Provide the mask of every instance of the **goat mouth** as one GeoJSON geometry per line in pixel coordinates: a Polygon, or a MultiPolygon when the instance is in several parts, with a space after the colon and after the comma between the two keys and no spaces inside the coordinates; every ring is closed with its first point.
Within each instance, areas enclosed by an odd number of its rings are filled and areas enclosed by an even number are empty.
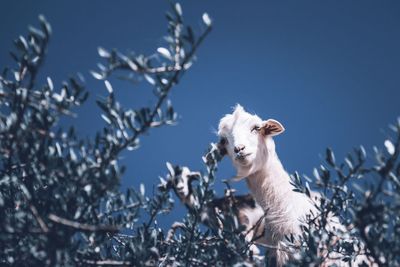
{"type": "Polygon", "coordinates": [[[177,190],[178,195],[182,197],[186,197],[186,195],[184,191],[185,190],[177,190]]]}
{"type": "Polygon", "coordinates": [[[237,154],[236,156],[236,160],[241,161],[247,160],[245,159],[253,153],[247,153],[245,154],[237,154]]]}

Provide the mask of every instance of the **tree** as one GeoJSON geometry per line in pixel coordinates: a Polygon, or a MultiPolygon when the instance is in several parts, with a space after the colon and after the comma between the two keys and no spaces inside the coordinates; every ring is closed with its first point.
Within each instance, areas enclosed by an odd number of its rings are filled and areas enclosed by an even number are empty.
{"type": "MultiPolygon", "coordinates": [[[[169,99],[169,93],[194,62],[195,53],[212,28],[212,22],[207,14],[203,14],[204,29],[198,34],[183,22],[181,5],[175,3],[167,14],[168,34],[165,39],[167,47],[158,48],[159,57],[129,54],[99,48],[98,52],[103,61],[98,71],[92,71],[93,78],[103,80],[109,95],[97,101],[106,125],[91,139],[80,138],[74,128],[63,129],[59,122],[66,116],[73,116],[77,107],[83,105],[89,96],[80,77],[71,78],[58,90],[49,76],[46,84],[38,85],[37,76],[44,61],[51,36],[51,26],[43,16],[39,16],[40,28],[30,27],[28,35],[15,40],[15,51],[10,53],[16,64],[13,68],[5,68],[0,77],[0,257],[0,264],[10,266],[61,266],[66,265],[89,266],[168,266],[172,265],[201,266],[242,266],[263,264],[263,260],[253,255],[233,213],[221,217],[222,226],[215,230],[201,225],[201,209],[215,197],[212,187],[216,175],[217,165],[223,156],[217,145],[212,144],[203,159],[206,167],[193,192],[199,201],[197,206],[188,211],[187,215],[168,229],[161,229],[155,222],[158,215],[173,210],[173,198],[163,179],[153,196],[146,195],[145,188],[130,188],[124,193],[117,187],[126,167],[120,165],[119,155],[126,150],[138,150],[141,136],[154,128],[175,123],[177,115],[169,99]],[[129,79],[143,78],[154,87],[155,105],[136,110],[122,107],[115,98],[110,80],[119,72],[129,79]]],[[[314,176],[327,201],[318,204],[322,214],[318,222],[311,220],[299,245],[295,248],[288,237],[288,247],[296,250],[296,264],[318,263],[321,259],[316,247],[323,241],[330,250],[341,252],[345,261],[356,254],[353,248],[360,239],[365,243],[367,253],[383,266],[399,265],[399,178],[400,122],[393,129],[396,133],[396,142],[386,141],[387,154],[375,149],[377,164],[367,167],[366,152],[361,148],[346,158],[344,164],[337,164],[331,150],[327,150],[327,164],[314,171],[314,176]],[[330,239],[342,233],[326,233],[321,225],[329,211],[342,216],[347,225],[353,227],[354,243],[340,242],[331,245],[330,239]],[[374,183],[368,183],[366,192],[359,183],[369,176],[378,176],[374,183]]],[[[311,189],[294,173],[294,182],[299,193],[307,193],[311,189]]],[[[167,180],[181,173],[182,167],[168,165],[167,180]]]]}

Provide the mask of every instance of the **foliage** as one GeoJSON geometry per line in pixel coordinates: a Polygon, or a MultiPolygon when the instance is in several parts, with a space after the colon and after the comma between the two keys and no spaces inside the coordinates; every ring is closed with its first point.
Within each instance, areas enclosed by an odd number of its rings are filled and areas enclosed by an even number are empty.
{"type": "MultiPolygon", "coordinates": [[[[398,266],[400,262],[400,241],[399,237],[400,217],[400,164],[399,160],[400,148],[400,118],[396,124],[390,127],[394,135],[385,141],[385,152],[374,147],[375,164],[372,159],[368,160],[366,152],[362,146],[347,156],[341,164],[336,162],[332,149],[326,149],[326,163],[314,170],[314,176],[316,180],[316,185],[322,196],[321,202],[313,201],[320,214],[309,221],[308,226],[303,227],[304,235],[297,247],[298,259],[293,266],[302,265],[317,264],[330,254],[340,258],[346,262],[352,260],[358,255],[365,255],[371,261],[376,263],[380,266],[398,266]],[[327,229],[326,224],[331,216],[338,216],[345,227],[344,229],[327,229]],[[322,256],[320,248],[328,249],[329,253],[322,256]]],[[[294,174],[293,181],[297,191],[307,194],[312,199],[308,183],[303,184],[298,174],[294,174]]]]}
{"type": "MultiPolygon", "coordinates": [[[[173,210],[173,198],[163,179],[153,196],[146,195],[144,186],[129,189],[125,192],[119,192],[119,182],[126,168],[120,165],[119,156],[124,150],[138,150],[141,135],[156,127],[175,124],[177,116],[168,96],[170,92],[194,62],[197,49],[211,30],[212,24],[208,14],[203,14],[204,29],[198,35],[191,27],[184,24],[181,6],[176,2],[167,15],[168,24],[167,47],[157,48],[158,55],[144,56],[99,48],[98,52],[105,62],[98,65],[99,69],[91,72],[94,78],[104,81],[108,95],[97,101],[106,125],[91,139],[80,138],[74,128],[64,129],[59,125],[64,116],[74,116],[76,108],[84,104],[88,94],[80,77],[71,78],[57,89],[49,76],[45,84],[38,84],[37,76],[44,61],[51,35],[51,27],[44,17],[40,16],[40,29],[30,27],[28,35],[15,40],[15,51],[10,53],[16,67],[4,69],[0,77],[0,265],[15,266],[86,266],[90,265],[105,266],[247,266],[263,264],[261,257],[254,256],[234,216],[221,216],[222,226],[215,230],[201,224],[201,209],[214,198],[213,184],[221,154],[217,146],[213,143],[203,158],[206,168],[193,192],[199,201],[197,206],[190,210],[182,220],[173,224],[170,229],[162,229],[155,223],[158,216],[173,210]],[[123,108],[117,101],[110,80],[117,74],[122,73],[124,79],[146,80],[154,89],[155,105],[138,109],[123,108]]],[[[387,153],[375,150],[377,163],[368,168],[364,148],[345,158],[345,164],[336,164],[332,150],[327,150],[327,164],[313,172],[324,198],[317,205],[322,215],[310,223],[300,243],[291,245],[297,254],[296,264],[317,263],[322,259],[317,250],[322,242],[331,250],[343,254],[345,259],[355,256],[362,241],[364,251],[382,266],[399,266],[399,182],[400,166],[398,161],[400,128],[400,122],[393,128],[397,135],[396,143],[386,140],[387,153]],[[323,226],[326,218],[331,213],[340,216],[356,238],[331,242],[332,238],[346,234],[326,232],[323,226]],[[362,181],[367,183],[365,191],[362,186],[362,181]]],[[[294,182],[297,192],[309,194],[310,188],[295,173],[294,182]]],[[[168,165],[168,179],[178,174],[182,167],[168,165]]]]}

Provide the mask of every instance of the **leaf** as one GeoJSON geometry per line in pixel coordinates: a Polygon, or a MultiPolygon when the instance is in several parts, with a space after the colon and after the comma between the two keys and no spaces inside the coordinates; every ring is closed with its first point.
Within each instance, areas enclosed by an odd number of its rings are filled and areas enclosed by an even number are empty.
{"type": "Polygon", "coordinates": [[[350,170],[353,170],[354,168],[352,163],[349,158],[346,157],[344,160],[350,170]]]}
{"type": "Polygon", "coordinates": [[[143,183],[141,183],[140,186],[140,192],[143,197],[145,194],[145,187],[143,183]]]}
{"type": "Polygon", "coordinates": [[[14,77],[17,82],[19,82],[21,78],[19,72],[15,71],[14,73],[14,77]]]}
{"type": "Polygon", "coordinates": [[[111,124],[111,120],[104,114],[101,114],[101,117],[109,124],[111,124]]]}
{"type": "Polygon", "coordinates": [[[72,161],[76,161],[77,159],[77,157],[73,149],[71,147],[69,153],[70,151],[70,157],[72,161]]]}
{"type": "Polygon", "coordinates": [[[306,191],[305,192],[308,197],[312,196],[311,195],[310,191],[311,193],[310,187],[308,182],[306,180],[305,189],[306,191]]]}
{"type": "Polygon", "coordinates": [[[387,139],[387,140],[384,141],[384,144],[388,153],[391,155],[393,155],[395,152],[395,147],[391,141],[387,139]]]}
{"type": "Polygon", "coordinates": [[[105,80],[105,85],[107,90],[111,95],[113,93],[113,89],[109,81],[107,80],[105,80]]]}
{"type": "Polygon", "coordinates": [[[155,85],[156,82],[155,81],[152,77],[146,74],[144,76],[147,81],[152,85],[155,85]]]}
{"type": "Polygon", "coordinates": [[[352,183],[353,188],[358,191],[362,193],[366,192],[365,191],[365,188],[361,187],[362,186],[357,183],[352,183]]]}
{"type": "Polygon", "coordinates": [[[203,21],[207,26],[211,26],[212,22],[208,14],[206,13],[204,13],[202,17],[203,21]]]}
{"type": "Polygon", "coordinates": [[[30,200],[32,196],[31,195],[29,191],[24,184],[20,183],[19,186],[22,191],[27,199],[30,200]]]}
{"type": "Polygon", "coordinates": [[[25,50],[23,51],[27,51],[28,49],[28,45],[25,38],[23,36],[19,36],[19,40],[21,44],[21,48],[25,50]]]}
{"type": "Polygon", "coordinates": [[[316,179],[319,180],[321,179],[318,171],[317,168],[314,168],[313,170],[313,174],[316,179]]]}
{"type": "Polygon", "coordinates": [[[182,16],[182,9],[180,4],[178,3],[176,3],[175,6],[175,10],[179,16],[182,16]]]}
{"type": "Polygon", "coordinates": [[[47,77],[47,82],[50,90],[52,91],[54,88],[53,83],[50,77],[47,77]]]}
{"type": "Polygon", "coordinates": [[[157,52],[159,53],[166,58],[170,60],[172,60],[172,56],[169,50],[163,47],[159,47],[158,49],[157,47],[157,52]]]}
{"type": "Polygon", "coordinates": [[[109,110],[109,109],[106,104],[100,101],[101,100],[96,100],[97,105],[103,110],[107,113],[111,112],[109,110]]]}
{"type": "Polygon", "coordinates": [[[398,188],[400,188],[400,182],[398,177],[392,172],[391,173],[390,171],[389,176],[394,183],[395,183],[398,188]]]}
{"type": "Polygon", "coordinates": [[[100,80],[104,79],[103,75],[99,73],[94,71],[90,71],[91,75],[96,79],[100,80]]]}
{"type": "Polygon", "coordinates": [[[88,195],[89,195],[92,189],[92,185],[90,184],[86,184],[88,185],[84,186],[84,191],[86,191],[88,195]]]}
{"type": "Polygon", "coordinates": [[[175,172],[173,167],[171,163],[170,162],[166,162],[166,165],[169,172],[172,177],[176,176],[175,175],[175,172]]]}
{"type": "Polygon", "coordinates": [[[160,177],[159,176],[160,182],[159,186],[166,187],[168,183],[167,182],[164,178],[160,177]]]}
{"type": "Polygon", "coordinates": [[[105,58],[109,58],[111,55],[108,51],[101,47],[98,47],[98,52],[99,56],[105,58]]]}
{"type": "Polygon", "coordinates": [[[40,14],[39,17],[39,21],[41,22],[42,28],[44,31],[47,37],[52,33],[52,29],[51,26],[46,19],[44,15],[40,14]]]}
{"type": "Polygon", "coordinates": [[[138,68],[137,64],[132,61],[131,59],[127,58],[125,60],[129,66],[133,71],[137,71],[138,69],[138,68]]]}
{"type": "Polygon", "coordinates": [[[335,157],[333,152],[331,148],[327,148],[326,151],[326,159],[327,163],[331,165],[331,166],[335,166],[335,157]]]}
{"type": "Polygon", "coordinates": [[[40,39],[45,39],[46,36],[45,35],[42,31],[32,26],[29,26],[28,29],[31,34],[36,37],[40,39]]]}

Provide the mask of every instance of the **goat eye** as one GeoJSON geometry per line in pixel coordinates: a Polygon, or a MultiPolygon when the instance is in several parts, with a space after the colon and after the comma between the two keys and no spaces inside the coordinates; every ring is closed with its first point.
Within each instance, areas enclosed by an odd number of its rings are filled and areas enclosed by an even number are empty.
{"type": "Polygon", "coordinates": [[[222,136],[219,143],[222,145],[226,145],[228,142],[227,138],[223,137],[222,136]]]}
{"type": "Polygon", "coordinates": [[[251,132],[257,131],[256,132],[260,131],[261,128],[258,126],[256,125],[251,128],[251,132]]]}

